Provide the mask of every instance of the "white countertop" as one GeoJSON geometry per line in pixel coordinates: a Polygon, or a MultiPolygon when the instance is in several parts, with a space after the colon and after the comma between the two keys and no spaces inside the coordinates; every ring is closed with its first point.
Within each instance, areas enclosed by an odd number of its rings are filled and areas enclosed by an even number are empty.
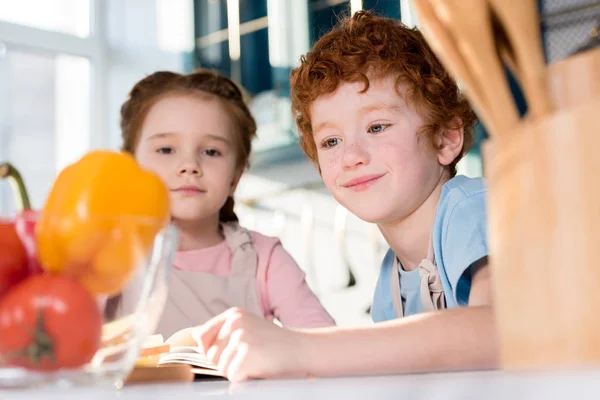
{"type": "Polygon", "coordinates": [[[239,384],[231,384],[225,381],[197,381],[193,383],[177,384],[144,384],[128,386],[120,390],[107,388],[79,388],[44,390],[14,390],[0,391],[0,400],[64,399],[91,400],[101,399],[140,400],[171,398],[178,400],[200,398],[206,396],[224,396],[250,400],[335,399],[362,399],[366,400],[381,399],[415,399],[448,400],[455,399],[466,400],[563,399],[600,399],[600,368],[595,370],[527,373],[487,372],[366,377],[302,380],[272,380],[250,381],[239,384]]]}

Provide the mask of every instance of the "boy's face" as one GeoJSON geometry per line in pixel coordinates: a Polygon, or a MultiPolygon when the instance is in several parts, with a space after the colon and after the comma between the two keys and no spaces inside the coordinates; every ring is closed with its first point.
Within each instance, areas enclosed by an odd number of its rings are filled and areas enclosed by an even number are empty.
{"type": "Polygon", "coordinates": [[[371,80],[368,92],[359,93],[364,87],[363,83],[344,83],[333,93],[319,97],[310,106],[311,123],[320,167],[323,179],[330,192],[340,204],[365,221],[381,224],[400,222],[419,208],[437,186],[444,171],[444,166],[440,164],[437,153],[433,151],[425,136],[417,136],[417,131],[423,126],[423,120],[413,107],[406,104],[403,98],[396,93],[394,78],[371,80]]]}
{"type": "Polygon", "coordinates": [[[149,111],[142,127],[139,142],[135,154],[140,165],[160,176],[170,190],[171,214],[174,219],[182,221],[193,222],[217,217],[228,196],[233,193],[238,175],[232,134],[234,128],[224,106],[216,99],[206,99],[190,95],[172,95],[159,100],[149,111]]]}

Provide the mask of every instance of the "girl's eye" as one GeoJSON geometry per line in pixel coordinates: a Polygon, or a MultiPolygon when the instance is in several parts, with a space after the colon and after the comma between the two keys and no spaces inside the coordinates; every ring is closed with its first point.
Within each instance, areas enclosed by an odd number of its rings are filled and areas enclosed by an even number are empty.
{"type": "Polygon", "coordinates": [[[340,143],[340,139],[338,138],[329,138],[331,139],[326,139],[326,140],[322,142],[321,146],[325,148],[333,147],[340,143]]]}
{"type": "Polygon", "coordinates": [[[384,131],[391,125],[387,124],[373,124],[375,125],[371,125],[368,129],[368,133],[376,134],[384,131]]]}
{"type": "Polygon", "coordinates": [[[171,154],[173,153],[173,149],[170,147],[161,147],[157,149],[156,152],[160,154],[171,154]]]}
{"type": "Polygon", "coordinates": [[[222,153],[218,150],[214,149],[207,149],[203,151],[203,153],[210,157],[214,157],[222,155],[220,154],[222,153]]]}

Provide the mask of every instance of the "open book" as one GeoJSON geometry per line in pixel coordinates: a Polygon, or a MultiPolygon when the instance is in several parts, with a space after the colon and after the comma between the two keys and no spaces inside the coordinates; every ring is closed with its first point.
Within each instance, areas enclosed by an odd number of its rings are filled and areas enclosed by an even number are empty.
{"type": "MultiPolygon", "coordinates": [[[[162,335],[151,335],[146,339],[134,368],[126,381],[127,383],[142,382],[173,381],[191,381],[200,376],[224,378],[213,364],[208,361],[199,347],[189,346],[193,341],[189,335],[189,330],[184,329],[178,332],[165,342],[162,335]]],[[[104,325],[102,335],[103,350],[99,351],[95,358],[98,358],[97,362],[108,360],[116,354],[120,354],[128,344],[128,339],[134,334],[133,323],[133,317],[126,317],[104,325]]]]}
{"type": "Polygon", "coordinates": [[[209,362],[199,348],[195,347],[172,347],[169,352],[163,354],[159,357],[158,366],[173,364],[185,364],[191,367],[193,373],[199,375],[222,376],[222,375],[211,362],[209,362]]]}
{"type": "Polygon", "coordinates": [[[188,367],[193,375],[199,375],[219,377],[223,377],[214,364],[207,360],[204,354],[199,347],[191,346],[172,346],[164,342],[162,335],[152,335],[146,340],[135,367],[160,367],[180,365],[188,367]]]}

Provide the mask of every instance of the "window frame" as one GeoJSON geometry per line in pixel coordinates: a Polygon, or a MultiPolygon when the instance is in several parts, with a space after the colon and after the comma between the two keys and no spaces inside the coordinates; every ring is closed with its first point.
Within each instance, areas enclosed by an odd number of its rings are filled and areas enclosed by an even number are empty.
{"type": "Polygon", "coordinates": [[[107,147],[110,143],[106,125],[108,119],[105,113],[106,107],[107,61],[105,26],[106,4],[105,0],[90,0],[90,35],[85,38],[60,32],[46,30],[4,21],[0,21],[0,43],[4,43],[10,48],[20,51],[42,52],[54,56],[61,54],[65,54],[87,58],[90,63],[90,122],[89,140],[91,148],[107,147]]]}

